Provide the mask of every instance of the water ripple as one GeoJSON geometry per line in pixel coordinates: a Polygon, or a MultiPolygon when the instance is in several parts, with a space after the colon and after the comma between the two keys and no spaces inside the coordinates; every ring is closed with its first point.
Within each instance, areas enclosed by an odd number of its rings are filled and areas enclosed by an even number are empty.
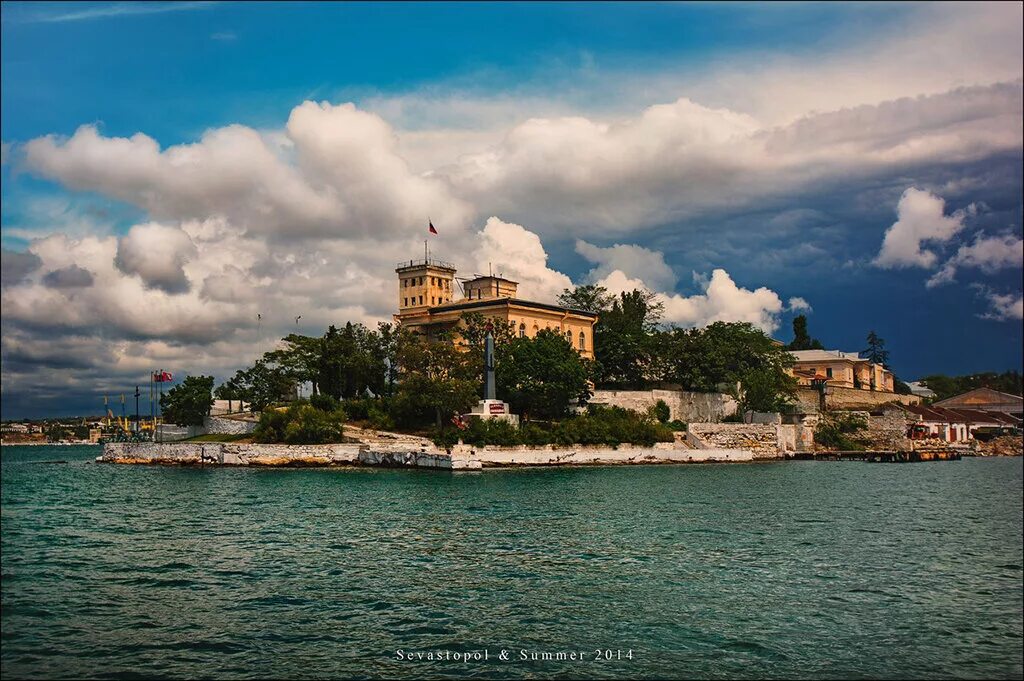
{"type": "Polygon", "coordinates": [[[1019,458],[898,466],[826,462],[799,462],[752,466],[670,466],[488,471],[476,476],[397,470],[268,470],[123,467],[91,464],[95,448],[3,448],[2,453],[2,671],[15,677],[416,678],[641,678],[942,677],[1020,678],[1022,671],[1022,466],[1019,458]],[[397,652],[512,651],[513,661],[419,663],[397,659],[397,652]],[[586,662],[522,659],[518,655],[572,650],[587,651],[586,662]],[[632,659],[593,660],[596,650],[632,652],[632,659]]]}

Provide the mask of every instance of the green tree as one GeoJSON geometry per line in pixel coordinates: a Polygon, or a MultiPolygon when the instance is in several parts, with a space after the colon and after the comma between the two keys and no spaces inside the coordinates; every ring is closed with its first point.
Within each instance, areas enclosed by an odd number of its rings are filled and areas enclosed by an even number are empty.
{"type": "Polygon", "coordinates": [[[214,384],[214,376],[187,376],[183,382],[173,387],[159,399],[163,416],[165,420],[179,425],[190,426],[202,425],[205,417],[209,415],[213,401],[212,392],[214,384]]]}
{"type": "Polygon", "coordinates": [[[609,309],[615,299],[614,295],[608,293],[606,287],[591,285],[577,287],[573,289],[564,289],[558,298],[559,304],[566,308],[594,313],[602,315],[609,309]]]}
{"type": "Polygon", "coordinates": [[[860,352],[861,357],[867,359],[872,363],[887,367],[888,364],[889,352],[885,350],[885,341],[877,335],[875,331],[871,330],[866,339],[868,347],[860,352]]]}
{"type": "Polygon", "coordinates": [[[399,369],[398,385],[392,404],[393,416],[397,422],[406,425],[422,425],[432,419],[438,428],[454,415],[466,412],[479,398],[481,379],[479,370],[483,363],[473,360],[472,353],[462,351],[447,338],[441,338],[439,342],[432,342],[404,330],[398,338],[396,355],[399,369]]]}
{"type": "Polygon", "coordinates": [[[679,384],[685,391],[712,392],[723,389],[735,395],[742,406],[759,411],[775,411],[795,394],[796,380],[785,371],[793,362],[789,351],[749,323],[716,322],[702,329],[675,329],[658,335],[664,353],[663,380],[679,384]]]}
{"type": "Polygon", "coordinates": [[[1018,371],[1007,371],[1002,373],[988,372],[950,377],[942,374],[932,374],[921,379],[922,383],[937,394],[936,400],[945,399],[981,387],[987,387],[1002,392],[1020,396],[1024,387],[1024,376],[1018,371]]]}
{"type": "Polygon", "coordinates": [[[245,370],[239,370],[231,380],[235,386],[241,399],[248,403],[251,412],[259,412],[293,394],[295,387],[295,380],[284,371],[260,358],[252,367],[245,370]]]}
{"type": "Polygon", "coordinates": [[[664,309],[663,303],[651,292],[638,289],[621,293],[601,315],[594,330],[594,341],[596,365],[596,384],[635,388],[644,387],[651,379],[659,360],[659,352],[655,332],[664,309]]]}
{"type": "Polygon", "coordinates": [[[534,338],[515,338],[496,349],[496,363],[495,370],[498,394],[509,402],[513,411],[527,420],[532,416],[548,419],[559,418],[567,414],[570,404],[582,404],[589,397],[588,382],[590,371],[589,363],[578,354],[560,333],[545,329],[539,331],[534,338]]]}
{"type": "Polygon", "coordinates": [[[276,409],[270,408],[263,411],[254,434],[255,441],[263,443],[312,444],[324,444],[344,441],[343,429],[345,417],[344,411],[340,408],[325,410],[305,402],[301,402],[284,409],[276,409]]]}
{"type": "Polygon", "coordinates": [[[794,335],[794,339],[788,346],[789,350],[825,349],[822,343],[817,339],[809,336],[806,316],[801,314],[795,317],[792,323],[794,335]]]}

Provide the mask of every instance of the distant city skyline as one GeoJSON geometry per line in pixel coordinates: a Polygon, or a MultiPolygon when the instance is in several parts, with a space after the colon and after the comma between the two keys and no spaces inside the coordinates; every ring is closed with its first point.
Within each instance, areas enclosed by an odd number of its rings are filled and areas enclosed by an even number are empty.
{"type": "Polygon", "coordinates": [[[461,272],[502,271],[528,299],[550,303],[565,287],[596,282],[615,292],[642,286],[662,295],[666,323],[690,327],[720,320],[747,321],[788,342],[794,315],[807,314],[810,334],[830,349],[857,352],[871,329],[885,339],[894,372],[906,382],[928,374],[1021,370],[1024,70],[1021,4],[477,3],[3,3],[1,28],[2,246],[2,418],[99,413],[102,396],[131,392],[153,369],[226,378],[291,332],[321,335],[329,324],[387,322],[396,310],[395,262],[421,257],[428,237],[432,256],[456,263],[461,272]]]}

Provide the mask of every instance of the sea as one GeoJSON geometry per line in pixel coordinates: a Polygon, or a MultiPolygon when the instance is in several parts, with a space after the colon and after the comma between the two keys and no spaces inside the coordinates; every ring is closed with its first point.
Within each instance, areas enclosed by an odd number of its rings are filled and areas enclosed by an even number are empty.
{"type": "Polygon", "coordinates": [[[136,466],[95,463],[99,447],[2,447],[2,674],[4,678],[602,678],[1022,678],[1022,663],[1022,458],[995,458],[927,463],[801,462],[513,469],[455,473],[371,468],[290,469],[136,466]]]}

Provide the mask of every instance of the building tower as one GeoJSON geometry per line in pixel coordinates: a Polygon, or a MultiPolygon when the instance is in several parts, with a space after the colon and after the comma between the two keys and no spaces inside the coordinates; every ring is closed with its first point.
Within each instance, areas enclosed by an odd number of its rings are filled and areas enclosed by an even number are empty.
{"type": "Polygon", "coordinates": [[[429,258],[414,260],[399,263],[395,270],[398,275],[398,303],[399,315],[423,310],[452,302],[454,294],[454,280],[456,269],[453,264],[429,258]]]}

